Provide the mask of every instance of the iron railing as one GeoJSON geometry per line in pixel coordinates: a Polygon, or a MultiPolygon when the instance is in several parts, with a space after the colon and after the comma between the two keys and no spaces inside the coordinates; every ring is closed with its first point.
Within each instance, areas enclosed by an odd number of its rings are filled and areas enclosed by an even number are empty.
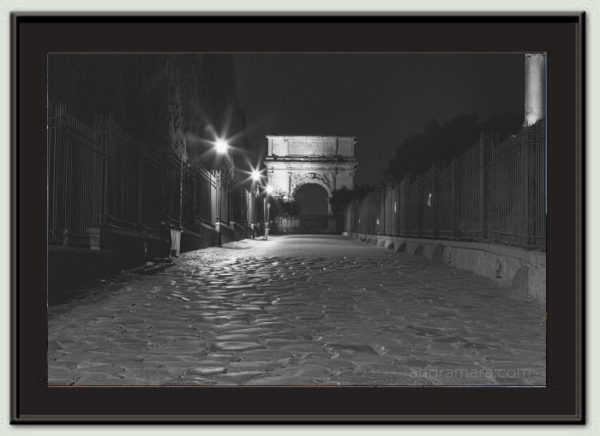
{"type": "Polygon", "coordinates": [[[100,226],[109,226],[140,233],[159,235],[162,227],[168,224],[197,232],[202,224],[214,225],[217,215],[224,223],[246,215],[247,204],[236,205],[235,218],[231,212],[231,201],[243,201],[248,197],[238,193],[233,200],[228,180],[219,178],[218,171],[207,169],[198,164],[192,165],[181,161],[175,154],[157,150],[131,136],[120,127],[111,115],[95,115],[93,127],[70,115],[63,104],[50,104],[49,109],[47,138],[48,176],[48,242],[53,245],[99,247],[100,226]],[[218,203],[216,197],[219,192],[221,197],[218,203]],[[220,206],[220,214],[215,210],[220,206]]]}
{"type": "Polygon", "coordinates": [[[497,134],[482,135],[479,141],[461,155],[445,165],[435,164],[422,174],[405,177],[400,183],[388,185],[367,195],[364,199],[351,202],[345,209],[344,218],[345,232],[424,238],[482,241],[546,250],[546,159],[545,122],[541,120],[533,126],[525,127],[501,142],[497,134]]]}

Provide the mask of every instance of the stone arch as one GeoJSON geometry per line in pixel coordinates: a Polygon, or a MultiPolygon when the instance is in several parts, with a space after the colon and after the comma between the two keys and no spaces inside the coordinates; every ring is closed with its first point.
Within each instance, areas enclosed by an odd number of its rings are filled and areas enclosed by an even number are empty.
{"type": "Polygon", "coordinates": [[[318,176],[314,177],[303,177],[292,185],[292,190],[289,198],[296,198],[296,194],[300,188],[304,186],[311,185],[315,185],[319,186],[324,189],[327,194],[327,213],[332,214],[330,201],[333,191],[329,185],[326,180],[318,176]]]}
{"type": "MultiPolygon", "coordinates": [[[[332,197],[334,190],[345,187],[352,190],[354,183],[354,175],[358,165],[354,153],[355,137],[351,136],[278,136],[268,135],[267,154],[264,163],[266,168],[267,182],[271,187],[273,197],[294,198],[299,188],[308,184],[315,184],[321,186],[326,192],[328,199],[332,197]]],[[[331,206],[328,201],[328,209],[331,214],[331,206]]]]}
{"type": "Polygon", "coordinates": [[[320,186],[325,189],[326,192],[329,199],[332,197],[333,191],[328,183],[321,177],[317,176],[313,177],[309,177],[305,176],[298,180],[293,183],[291,188],[291,198],[294,198],[297,191],[303,186],[310,184],[315,184],[320,186]]]}

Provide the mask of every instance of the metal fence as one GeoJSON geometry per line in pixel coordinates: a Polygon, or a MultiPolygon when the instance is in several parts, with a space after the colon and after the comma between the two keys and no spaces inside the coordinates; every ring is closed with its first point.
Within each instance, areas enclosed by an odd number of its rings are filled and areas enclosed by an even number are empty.
{"type": "Polygon", "coordinates": [[[345,209],[344,218],[345,231],[351,232],[422,238],[449,239],[491,242],[544,250],[546,246],[546,158],[545,121],[541,120],[533,126],[523,128],[505,140],[500,141],[498,134],[482,135],[479,142],[446,165],[435,164],[422,174],[407,176],[399,184],[391,184],[373,192],[363,199],[351,202],[345,209]]]}
{"type": "MultiPolygon", "coordinates": [[[[68,246],[94,246],[99,242],[100,226],[109,226],[133,232],[158,235],[164,225],[172,225],[194,231],[204,224],[213,225],[218,215],[223,223],[241,219],[245,214],[246,204],[238,205],[232,213],[232,192],[227,181],[220,178],[218,171],[209,170],[199,165],[188,165],[171,153],[159,152],[126,133],[110,115],[96,115],[92,126],[82,122],[68,113],[64,105],[52,103],[49,107],[47,139],[48,175],[48,240],[50,244],[68,246]],[[217,216],[217,206],[221,211],[217,216]]],[[[242,193],[235,197],[246,198],[242,193]]]]}

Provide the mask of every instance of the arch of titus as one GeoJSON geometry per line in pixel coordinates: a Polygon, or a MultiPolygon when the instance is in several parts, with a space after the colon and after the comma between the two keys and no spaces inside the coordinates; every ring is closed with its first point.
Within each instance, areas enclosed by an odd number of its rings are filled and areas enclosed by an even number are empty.
{"type": "MultiPolygon", "coordinates": [[[[354,186],[354,175],[357,168],[357,161],[355,155],[355,137],[351,136],[276,136],[268,135],[268,152],[265,161],[267,172],[267,183],[273,187],[273,195],[282,197],[286,199],[293,199],[298,189],[307,184],[317,184],[324,188],[330,199],[335,190],[345,187],[351,190],[354,186]]],[[[331,214],[331,208],[329,204],[329,211],[331,214]]]]}

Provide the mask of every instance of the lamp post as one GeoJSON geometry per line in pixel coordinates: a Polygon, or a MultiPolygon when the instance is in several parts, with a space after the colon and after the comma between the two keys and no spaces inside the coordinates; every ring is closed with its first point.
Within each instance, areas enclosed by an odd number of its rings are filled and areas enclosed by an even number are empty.
{"type": "Polygon", "coordinates": [[[253,239],[255,238],[256,220],[256,202],[254,196],[255,195],[254,191],[254,187],[256,187],[256,196],[258,196],[258,183],[261,181],[262,177],[261,171],[257,170],[259,169],[252,168],[251,175],[252,184],[251,191],[251,196],[252,200],[251,205],[251,238],[253,239]]]}
{"type": "Polygon", "coordinates": [[[273,190],[272,186],[268,185],[265,187],[265,191],[266,195],[263,199],[264,203],[265,229],[265,233],[264,234],[265,240],[268,240],[268,236],[270,221],[270,208],[271,206],[268,200],[273,191],[273,190]]]}
{"type": "MultiPolygon", "coordinates": [[[[216,216],[215,229],[217,233],[217,244],[219,247],[222,245],[221,234],[221,191],[222,175],[220,167],[218,170],[217,188],[216,203],[216,209],[217,211],[216,216]]],[[[229,144],[223,139],[218,139],[214,145],[215,152],[219,155],[223,155],[227,154],[229,148],[229,144]]]]}

